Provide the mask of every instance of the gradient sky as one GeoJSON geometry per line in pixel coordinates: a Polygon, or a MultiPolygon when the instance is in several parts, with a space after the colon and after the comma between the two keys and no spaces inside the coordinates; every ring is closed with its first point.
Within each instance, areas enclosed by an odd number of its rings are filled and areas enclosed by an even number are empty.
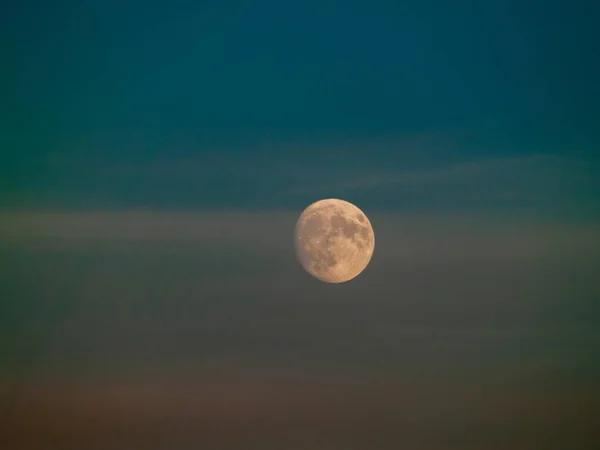
{"type": "Polygon", "coordinates": [[[95,450],[126,448],[166,448],[331,450],[595,448],[599,437],[600,317],[600,157],[600,83],[598,6],[589,1],[367,2],[274,2],[42,1],[24,0],[0,6],[0,379],[0,432],[14,449],[76,448],[95,450]],[[306,205],[329,196],[355,202],[369,217],[377,235],[373,260],[363,274],[348,283],[332,286],[309,277],[295,259],[292,236],[296,219],[306,205]]]}
{"type": "MultiPolygon", "coordinates": [[[[475,206],[545,208],[559,214],[573,213],[597,216],[598,129],[600,64],[596,54],[598,5],[582,1],[529,1],[446,2],[441,0],[404,2],[349,2],[343,7],[327,2],[305,2],[295,5],[278,2],[233,3],[134,1],[114,2],[66,1],[51,5],[33,0],[3,6],[0,31],[5,63],[0,74],[0,129],[3,185],[1,203],[7,209],[220,208],[262,208],[298,206],[331,190],[328,186],[308,195],[292,194],[307,185],[353,181],[358,177],[429,171],[491,159],[550,154],[567,160],[526,168],[513,192],[480,199],[475,206]],[[553,207],[530,191],[552,189],[553,207]]],[[[381,208],[461,207],[463,191],[473,191],[468,179],[452,185],[456,190],[439,197],[424,187],[354,193],[381,208]]]]}

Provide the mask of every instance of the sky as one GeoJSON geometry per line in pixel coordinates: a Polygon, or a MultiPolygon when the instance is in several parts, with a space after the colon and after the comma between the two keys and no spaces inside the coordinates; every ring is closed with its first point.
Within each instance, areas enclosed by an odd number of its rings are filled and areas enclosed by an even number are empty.
{"type": "MultiPolygon", "coordinates": [[[[33,0],[3,5],[1,34],[6,64],[0,75],[3,194],[0,203],[5,209],[97,209],[296,208],[330,192],[327,186],[303,196],[294,191],[332,180],[334,185],[368,177],[452,169],[455,165],[550,155],[567,160],[524,169],[523,179],[508,199],[482,198],[475,207],[521,206],[530,209],[555,209],[555,214],[597,215],[598,128],[600,64],[595,56],[597,6],[581,1],[485,2],[350,2],[342,7],[329,2],[305,2],[293,6],[279,2],[236,2],[232,3],[135,1],[115,2],[66,1],[51,5],[33,0]],[[535,190],[555,189],[552,208],[519,197],[535,190]]],[[[381,192],[351,193],[384,208],[461,207],[463,192],[449,192],[442,199],[422,186],[414,191],[386,186],[381,192]]]]}
{"type": "Polygon", "coordinates": [[[598,439],[600,316],[600,171],[598,119],[600,115],[598,6],[586,1],[501,1],[315,2],[61,1],[24,0],[0,5],[0,197],[0,431],[15,449],[74,445],[82,449],[126,448],[363,449],[591,448],[598,439]],[[312,279],[295,259],[292,230],[301,211],[313,201],[332,197],[351,201],[368,215],[376,235],[375,254],[365,272],[347,284],[331,285],[312,279]]]}

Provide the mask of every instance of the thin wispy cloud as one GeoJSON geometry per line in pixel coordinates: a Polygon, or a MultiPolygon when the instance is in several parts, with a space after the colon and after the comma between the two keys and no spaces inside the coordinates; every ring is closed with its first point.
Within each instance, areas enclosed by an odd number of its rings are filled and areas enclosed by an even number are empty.
{"type": "Polygon", "coordinates": [[[536,154],[529,156],[510,157],[502,158],[492,158],[465,162],[434,169],[392,173],[361,174],[363,173],[348,174],[343,180],[339,180],[334,183],[328,183],[300,186],[293,189],[290,194],[301,194],[325,191],[342,192],[365,190],[387,186],[402,185],[432,185],[459,179],[465,179],[480,178],[491,174],[513,170],[523,171],[525,169],[539,169],[549,165],[554,166],[561,161],[559,157],[551,154],[536,154]]]}

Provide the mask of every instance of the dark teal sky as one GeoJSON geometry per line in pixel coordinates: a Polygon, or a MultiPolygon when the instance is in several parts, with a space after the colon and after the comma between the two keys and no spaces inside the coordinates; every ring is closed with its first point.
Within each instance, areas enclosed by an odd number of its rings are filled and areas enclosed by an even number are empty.
{"type": "MultiPolygon", "coordinates": [[[[230,3],[134,1],[115,2],[67,1],[52,4],[31,0],[2,8],[0,34],[6,64],[0,74],[0,150],[4,187],[0,205],[5,209],[254,208],[297,206],[320,196],[350,195],[381,208],[428,208],[518,207],[547,210],[546,204],[562,205],[553,213],[577,212],[589,217],[600,189],[593,175],[599,167],[593,155],[600,141],[596,127],[600,97],[595,22],[599,7],[580,1],[403,2],[351,2],[342,7],[329,2],[274,2],[230,3]],[[531,167],[516,178],[536,180],[515,189],[510,201],[498,202],[504,191],[474,202],[437,185],[409,189],[392,186],[343,193],[335,187],[356,180],[359,174],[374,177],[455,169],[455,165],[487,163],[506,158],[536,158],[541,154],[561,158],[557,164],[531,167]],[[531,196],[531,185],[537,191],[557,190],[527,203],[521,199],[531,196]],[[314,191],[303,195],[292,194],[309,186],[314,191]],[[558,181],[538,181],[539,175],[558,181]]],[[[480,181],[458,178],[453,189],[471,192],[480,181]]]]}

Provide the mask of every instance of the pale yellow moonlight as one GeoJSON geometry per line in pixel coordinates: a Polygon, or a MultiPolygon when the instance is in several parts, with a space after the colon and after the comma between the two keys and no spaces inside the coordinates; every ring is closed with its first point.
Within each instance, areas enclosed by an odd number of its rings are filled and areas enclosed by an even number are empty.
{"type": "Polygon", "coordinates": [[[312,204],[303,211],[297,222],[295,232],[295,247],[298,258],[304,269],[321,281],[332,283],[340,283],[348,281],[356,277],[364,270],[371,260],[374,250],[375,241],[373,229],[369,220],[361,210],[351,203],[337,199],[325,199],[312,204]]]}

